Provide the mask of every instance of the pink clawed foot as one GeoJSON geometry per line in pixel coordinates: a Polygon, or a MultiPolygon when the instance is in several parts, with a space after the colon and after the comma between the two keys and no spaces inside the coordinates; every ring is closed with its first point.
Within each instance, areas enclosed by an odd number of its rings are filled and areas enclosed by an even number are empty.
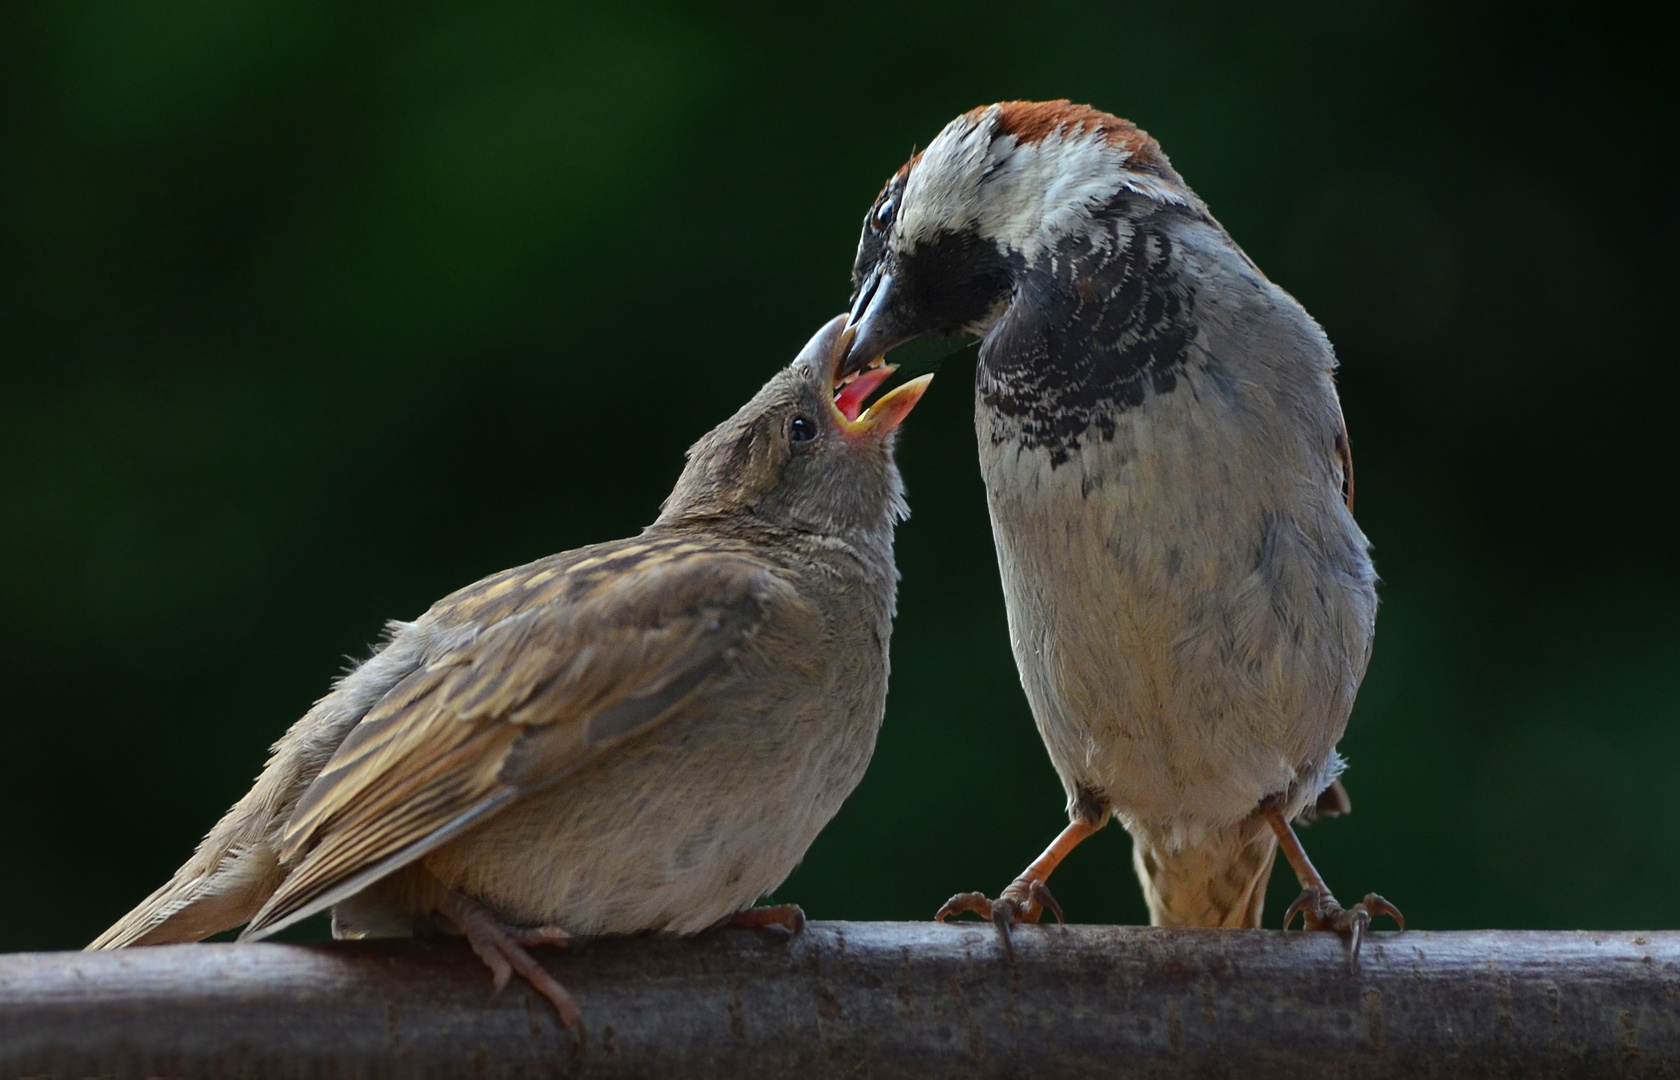
{"type": "Polygon", "coordinates": [[[573,1028],[579,1026],[580,1018],[575,1001],[563,985],[538,964],[525,949],[542,945],[565,947],[574,943],[574,939],[562,930],[549,926],[530,928],[504,925],[480,904],[451,891],[439,911],[456,930],[464,936],[473,950],[492,972],[493,995],[501,993],[515,971],[554,1006],[564,1027],[573,1028]]]}
{"type": "Polygon", "coordinates": [[[993,922],[1000,932],[1008,954],[1013,959],[1012,926],[1019,923],[1036,923],[1046,908],[1056,916],[1058,923],[1065,922],[1062,910],[1043,881],[1023,876],[1012,882],[995,901],[978,892],[962,893],[951,897],[934,916],[942,923],[954,914],[973,913],[993,922]]]}
{"type": "Polygon", "coordinates": [[[1371,892],[1351,908],[1345,910],[1327,890],[1308,886],[1285,913],[1283,925],[1286,930],[1300,914],[1306,931],[1333,931],[1349,937],[1350,963],[1357,966],[1364,936],[1373,918],[1386,915],[1396,922],[1401,930],[1405,930],[1405,921],[1401,912],[1380,895],[1371,892]]]}

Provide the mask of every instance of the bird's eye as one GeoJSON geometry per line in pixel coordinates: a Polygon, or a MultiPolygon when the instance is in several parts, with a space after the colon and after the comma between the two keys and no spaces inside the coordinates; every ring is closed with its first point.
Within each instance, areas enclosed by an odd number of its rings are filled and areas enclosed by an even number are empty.
{"type": "Polygon", "coordinates": [[[889,196],[878,206],[873,217],[874,228],[878,231],[884,232],[889,229],[893,221],[896,208],[895,199],[889,196]]]}
{"type": "Polygon", "coordinates": [[[789,430],[789,437],[792,442],[804,442],[813,439],[817,436],[817,426],[813,421],[804,416],[796,416],[790,421],[789,430]]]}

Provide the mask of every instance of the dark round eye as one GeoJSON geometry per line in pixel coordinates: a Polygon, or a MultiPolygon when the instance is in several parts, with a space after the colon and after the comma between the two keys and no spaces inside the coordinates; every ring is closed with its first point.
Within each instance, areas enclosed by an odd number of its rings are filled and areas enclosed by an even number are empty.
{"type": "Polygon", "coordinates": [[[789,437],[792,442],[804,442],[815,438],[818,434],[816,423],[804,416],[796,416],[790,421],[789,430],[789,437]]]}
{"type": "Polygon", "coordinates": [[[896,209],[895,199],[889,196],[878,206],[873,217],[873,225],[876,230],[884,232],[891,227],[896,209]]]}

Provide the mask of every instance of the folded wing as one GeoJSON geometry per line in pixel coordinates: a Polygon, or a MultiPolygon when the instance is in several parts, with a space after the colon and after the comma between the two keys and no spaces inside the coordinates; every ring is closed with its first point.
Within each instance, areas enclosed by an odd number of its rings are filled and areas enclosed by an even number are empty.
{"type": "Polygon", "coordinates": [[[522,580],[488,580],[440,603],[429,616],[468,628],[461,645],[402,680],[359,722],[300,800],[283,834],[279,859],[289,869],[280,887],[247,926],[241,939],[260,939],[332,905],[484,821],[527,792],[558,782],[612,746],[640,737],[685,710],[714,703],[741,683],[742,656],[762,647],[764,639],[820,633],[817,618],[771,566],[744,554],[679,544],[660,546],[633,541],[624,548],[555,571],[533,563],[522,580]]]}

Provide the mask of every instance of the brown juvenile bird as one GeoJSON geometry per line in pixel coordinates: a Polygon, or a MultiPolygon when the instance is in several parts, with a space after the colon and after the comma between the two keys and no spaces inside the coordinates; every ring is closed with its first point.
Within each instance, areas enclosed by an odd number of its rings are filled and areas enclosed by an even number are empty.
{"type": "Polygon", "coordinates": [[[1399,914],[1377,895],[1344,911],[1308,861],[1289,824],[1306,810],[1345,811],[1337,748],[1370,654],[1377,602],[1367,540],[1352,517],[1352,457],[1333,379],[1334,353],[1322,330],[1295,300],[1261,273],[1172,167],[1154,140],[1125,119],[1061,101],[1000,103],[959,116],[889,181],[866,218],[853,276],[856,332],[847,369],[923,333],[980,335],[976,396],[977,439],[1016,659],[1036,723],[1067,793],[1071,826],[994,902],[979,894],[958,895],[939,914],[974,910],[1007,926],[1054,906],[1044,883],[1064,855],[1115,814],[1133,836],[1136,868],[1155,924],[1257,926],[1276,847],[1281,843],[1305,890],[1284,921],[1303,911],[1307,926],[1351,932],[1353,956],[1372,914],[1399,914]]]}
{"type": "MultiPolygon", "coordinates": [[[[740,411],[698,441],[658,520],[637,537],[561,553],[494,575],[444,598],[413,623],[393,623],[379,652],[336,684],[277,744],[255,787],[224,816],[175,876],[91,944],[90,949],[195,941],[244,923],[241,940],[258,940],[330,906],[335,937],[407,936],[436,927],[464,934],[502,986],[515,969],[576,1023],[571,997],[523,948],[588,935],[656,930],[693,934],[739,914],[784,880],[863,775],[883,716],[895,595],[894,526],[907,512],[893,455],[896,431],[932,377],[911,380],[864,410],[862,403],[893,369],[879,365],[841,381],[838,370],[852,336],[834,319],[740,411]]],[[[796,921],[798,910],[757,909],[744,922],[796,921]]]]}

